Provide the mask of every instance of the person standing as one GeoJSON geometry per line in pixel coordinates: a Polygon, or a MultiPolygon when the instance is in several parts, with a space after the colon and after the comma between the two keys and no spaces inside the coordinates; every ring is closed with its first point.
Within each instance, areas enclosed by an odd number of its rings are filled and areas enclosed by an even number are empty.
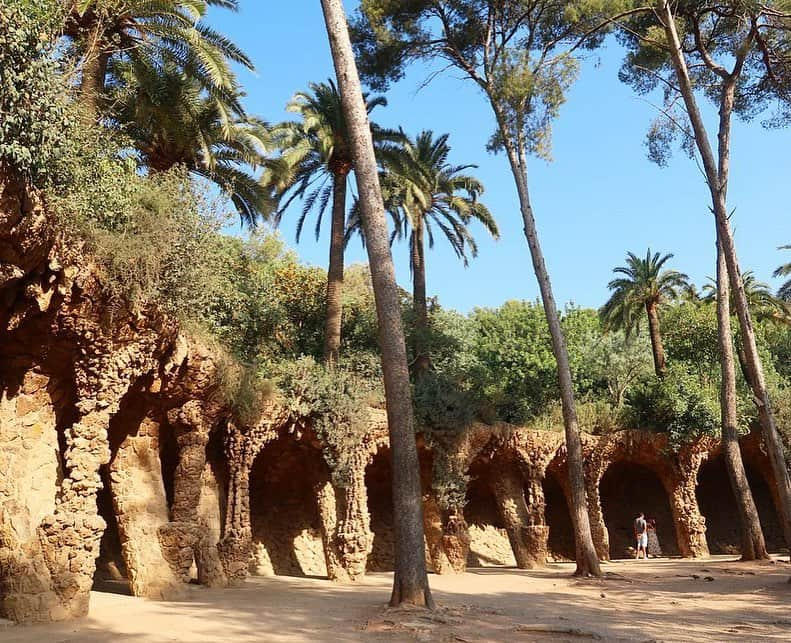
{"type": "Polygon", "coordinates": [[[640,512],[634,523],[634,532],[636,543],[636,559],[640,559],[640,555],[642,552],[644,560],[648,558],[647,549],[648,540],[647,533],[647,523],[643,512],[640,512]]]}

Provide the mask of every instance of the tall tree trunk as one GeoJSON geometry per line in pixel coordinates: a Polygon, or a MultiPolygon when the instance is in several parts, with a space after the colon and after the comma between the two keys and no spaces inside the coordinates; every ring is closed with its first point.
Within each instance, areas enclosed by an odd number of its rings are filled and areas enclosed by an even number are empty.
{"type": "Polygon", "coordinates": [[[665,350],[662,344],[662,332],[659,325],[659,313],[655,302],[650,302],[645,305],[645,311],[648,316],[648,333],[651,337],[651,352],[654,357],[654,369],[657,377],[665,377],[665,350]]]}
{"type": "Polygon", "coordinates": [[[657,305],[655,302],[648,302],[645,306],[648,318],[648,324],[656,375],[661,379],[664,375],[666,368],[665,356],[662,341],[657,305]]]}
{"type": "Polygon", "coordinates": [[[727,268],[721,248],[718,242],[717,263],[717,310],[719,351],[722,376],[721,389],[722,448],[727,471],[738,509],[742,538],[742,560],[746,561],[769,558],[766,548],[758,514],[745,472],[738,441],[736,389],[736,374],[730,320],[730,297],[727,273],[727,268]]]}
{"type": "Polygon", "coordinates": [[[417,378],[430,369],[430,353],[428,343],[428,317],[426,291],[426,273],[424,227],[420,219],[413,233],[411,252],[411,257],[413,284],[413,308],[415,316],[414,343],[415,358],[413,372],[417,378]]]}
{"type": "Polygon", "coordinates": [[[505,118],[498,106],[494,97],[490,97],[504,141],[512,172],[516,183],[524,227],[524,232],[530,251],[534,270],[539,286],[552,341],[553,354],[556,360],[564,423],[570,488],[572,501],[571,516],[575,538],[577,567],[574,575],[590,575],[601,576],[601,568],[593,541],[590,524],[584,478],[582,448],[576,412],[572,378],[566,345],[557,308],[539,240],[528,190],[527,169],[524,141],[514,141],[510,135],[505,118]]]}
{"type": "Polygon", "coordinates": [[[103,33],[99,25],[90,31],[89,40],[82,68],[82,74],[78,93],[82,119],[89,126],[95,124],[99,115],[100,101],[104,91],[109,58],[109,54],[103,50],[102,43],[103,33]]]}
{"type": "Polygon", "coordinates": [[[342,306],[344,271],[344,245],[347,181],[348,172],[333,174],[333,189],[332,218],[326,298],[326,313],[324,335],[324,359],[327,364],[332,365],[336,364],[339,358],[342,327],[342,306]]]}
{"type": "MultiPolygon", "coordinates": [[[[725,259],[731,289],[734,294],[736,311],[739,322],[746,362],[761,423],[764,441],[771,464],[780,500],[780,517],[787,546],[791,547],[791,479],[785,462],[784,451],[775,423],[771,402],[769,398],[748,304],[742,281],[725,199],[725,185],[721,182],[718,167],[696,99],[671,9],[667,0],[659,0],[659,14],[665,30],[676,75],[694,133],[695,141],[702,160],[716,220],[718,237],[725,259]]],[[[719,153],[720,157],[720,168],[728,166],[729,156],[730,117],[732,110],[737,75],[737,68],[725,82],[720,107],[719,153]]]]}
{"type": "Polygon", "coordinates": [[[393,472],[392,487],[395,540],[395,573],[390,605],[409,604],[433,608],[425,561],[421,489],[418,456],[413,424],[413,415],[407,358],[397,286],[370,127],[341,0],[321,0],[334,64],[350,138],[378,317],[393,472]]]}

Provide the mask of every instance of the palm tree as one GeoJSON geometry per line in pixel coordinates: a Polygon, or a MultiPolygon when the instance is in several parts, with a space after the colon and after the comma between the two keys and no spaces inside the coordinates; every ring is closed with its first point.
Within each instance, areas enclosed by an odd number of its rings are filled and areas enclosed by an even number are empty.
{"type": "Polygon", "coordinates": [[[599,311],[606,327],[623,329],[629,334],[634,331],[638,332],[643,309],[647,315],[656,375],[662,377],[665,370],[665,357],[661,337],[658,308],[665,302],[676,298],[689,287],[687,275],[673,270],[662,270],[665,263],[672,258],[674,254],[651,253],[650,247],[643,260],[631,252],[627,254],[626,266],[616,267],[612,272],[625,276],[611,280],[607,287],[614,293],[599,311]]]}
{"type": "Polygon", "coordinates": [[[252,70],[252,62],[234,43],[202,22],[210,5],[236,10],[238,0],[66,0],[67,16],[63,34],[71,38],[82,61],[82,75],[79,93],[86,120],[95,121],[105,88],[108,67],[113,57],[121,57],[135,61],[134,69],[153,68],[163,59],[177,66],[199,81],[202,87],[217,95],[223,96],[227,102],[233,102],[236,86],[228,62],[235,62],[252,70]]]}
{"type": "Polygon", "coordinates": [[[182,165],[195,174],[215,183],[228,193],[244,223],[253,227],[259,218],[267,216],[274,210],[274,203],[266,189],[252,173],[266,161],[265,153],[270,143],[268,126],[258,119],[249,117],[237,106],[241,93],[230,106],[221,98],[205,92],[199,81],[171,63],[164,62],[155,68],[147,67],[139,68],[134,61],[122,61],[113,65],[112,76],[119,81],[119,88],[113,96],[114,109],[112,113],[115,121],[132,139],[145,166],[154,172],[166,171],[177,165],[182,165]]]}
{"type": "MultiPolygon", "coordinates": [[[[774,295],[767,284],[758,280],[751,269],[741,274],[743,287],[749,308],[758,320],[768,320],[780,324],[791,324],[788,307],[782,299],[774,295]]],[[[712,302],[716,301],[717,293],[717,283],[711,280],[701,288],[704,294],[703,301],[712,302]]],[[[735,303],[731,292],[730,309],[735,309],[735,303]]]]}
{"type": "MultiPolygon", "coordinates": [[[[777,297],[786,302],[791,302],[791,279],[788,279],[778,290],[777,297]]],[[[775,270],[772,277],[781,277],[791,275],[791,262],[782,265],[775,270]]],[[[778,248],[784,250],[791,250],[791,245],[785,245],[778,248]]]]}
{"type": "MultiPolygon", "coordinates": [[[[347,191],[349,174],[355,169],[346,121],[337,87],[331,79],[324,83],[311,83],[309,92],[299,92],[288,105],[288,109],[301,117],[299,122],[286,122],[273,127],[272,136],[282,151],[280,157],[269,162],[261,183],[271,189],[280,202],[275,221],[279,225],[286,210],[298,198],[304,202],[297,224],[296,239],[300,240],[306,218],[312,210],[316,210],[315,236],[318,240],[326,208],[331,198],[331,226],[327,290],[327,308],[324,338],[324,358],[330,365],[338,361],[341,342],[342,307],[347,191]]],[[[393,140],[398,134],[372,125],[372,133],[376,141],[393,140]]],[[[380,96],[369,98],[366,94],[365,101],[368,114],[377,106],[386,106],[386,100],[380,96]]]]}
{"type": "Polygon", "coordinates": [[[359,194],[378,317],[392,465],[393,513],[395,520],[395,572],[390,604],[395,607],[405,604],[433,607],[426,568],[419,464],[414,429],[410,384],[398,289],[390,249],[383,201],[378,179],[378,170],[367,112],[350,40],[345,13],[341,0],[321,0],[334,65],[342,94],[344,119],[348,126],[348,139],[355,165],[355,176],[359,194]]]}
{"type": "Polygon", "coordinates": [[[498,228],[489,210],[478,199],[484,188],[480,181],[464,173],[475,165],[454,166],[447,161],[450,151],[447,134],[435,138],[433,131],[422,131],[413,142],[404,136],[404,142],[382,148],[379,157],[385,168],[383,180],[386,204],[396,223],[396,234],[400,237],[409,236],[410,264],[413,281],[413,307],[415,315],[415,351],[414,372],[419,375],[430,368],[428,337],[428,315],[426,295],[426,277],[425,244],[433,247],[436,233],[440,232],[447,240],[458,258],[468,265],[468,256],[477,256],[477,244],[467,227],[472,220],[480,221],[493,237],[499,238],[498,228]]]}

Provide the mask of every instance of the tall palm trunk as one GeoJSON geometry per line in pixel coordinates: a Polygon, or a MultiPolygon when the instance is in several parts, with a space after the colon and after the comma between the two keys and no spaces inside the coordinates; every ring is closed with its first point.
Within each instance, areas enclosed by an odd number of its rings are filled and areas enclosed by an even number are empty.
{"type": "Polygon", "coordinates": [[[645,307],[648,318],[648,322],[655,372],[659,378],[663,378],[666,368],[666,364],[661,335],[659,316],[656,302],[646,302],[645,307]]]}
{"type": "Polygon", "coordinates": [[[740,327],[742,343],[755,400],[760,417],[764,441],[771,464],[780,500],[780,516],[786,543],[791,549],[791,479],[785,462],[784,451],[775,423],[771,402],[769,398],[757,345],[750,312],[741,276],[725,198],[727,184],[720,180],[720,169],[725,168],[726,175],[729,161],[730,123],[740,65],[744,65],[744,57],[750,48],[742,48],[733,73],[724,81],[720,107],[719,150],[720,162],[718,167],[696,99],[671,9],[667,0],[659,0],[659,11],[670,47],[672,60],[676,75],[694,133],[695,141],[702,160],[717,225],[718,238],[722,248],[740,327]]]}
{"type": "Polygon", "coordinates": [[[576,412],[572,378],[568,355],[560,320],[542,250],[539,241],[528,189],[526,156],[524,142],[520,139],[515,141],[509,133],[505,117],[498,107],[495,98],[490,98],[504,142],[517,189],[524,226],[524,231],[530,251],[534,270],[539,286],[552,341],[553,354],[556,360],[564,423],[567,454],[567,461],[572,504],[571,515],[576,547],[576,575],[590,575],[601,576],[601,568],[592,538],[584,476],[582,448],[576,412]]]}
{"type": "Polygon", "coordinates": [[[746,561],[769,558],[767,552],[758,514],[745,472],[738,441],[735,364],[730,321],[730,297],[726,265],[720,244],[718,242],[717,263],[717,309],[719,352],[722,375],[720,400],[721,404],[722,438],[723,455],[736,502],[739,515],[742,538],[742,560],[746,561]]]}
{"type": "Polygon", "coordinates": [[[413,284],[413,308],[415,316],[414,341],[415,360],[413,372],[417,378],[430,369],[430,358],[428,342],[428,313],[427,308],[426,283],[425,246],[423,220],[419,220],[413,233],[411,248],[411,257],[413,284]]]}
{"type": "Polygon", "coordinates": [[[87,50],[83,64],[78,99],[82,109],[81,117],[86,124],[91,125],[95,123],[99,114],[100,101],[104,91],[108,64],[110,55],[104,51],[102,46],[103,30],[98,22],[88,35],[87,50]]]}
{"type": "Polygon", "coordinates": [[[395,566],[394,583],[390,603],[394,606],[405,604],[433,607],[425,562],[421,488],[418,457],[413,424],[413,413],[406,351],[397,286],[371,133],[343,7],[341,0],[321,0],[324,16],[350,139],[378,317],[393,472],[392,487],[395,540],[395,566]]]}
{"type": "Polygon", "coordinates": [[[324,336],[324,359],[327,364],[332,365],[336,364],[339,358],[342,326],[342,306],[344,271],[344,245],[347,181],[348,171],[333,173],[333,193],[331,230],[326,301],[326,312],[324,336]]]}

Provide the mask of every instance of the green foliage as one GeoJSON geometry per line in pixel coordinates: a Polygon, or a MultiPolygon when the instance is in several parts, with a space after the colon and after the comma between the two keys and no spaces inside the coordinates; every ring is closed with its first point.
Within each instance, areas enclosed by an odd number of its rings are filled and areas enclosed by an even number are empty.
{"type": "Polygon", "coordinates": [[[472,314],[476,337],[474,349],[476,364],[474,377],[478,388],[497,410],[498,417],[506,421],[518,424],[537,414],[556,394],[557,376],[546,320],[542,307],[536,303],[511,301],[504,304],[498,309],[476,309],[472,314]]]}
{"type": "MultiPolygon", "coordinates": [[[[694,88],[719,107],[724,83],[735,71],[736,89],[733,108],[735,114],[746,121],[772,108],[777,112],[764,124],[778,126],[787,123],[791,115],[790,84],[788,51],[791,16],[787,2],[779,1],[765,3],[737,0],[687,0],[672,4],[677,29],[694,88]]],[[[677,140],[689,155],[693,155],[694,143],[688,121],[676,90],[676,79],[670,61],[670,53],[665,33],[654,12],[647,11],[632,15],[617,33],[627,52],[620,74],[621,80],[635,88],[638,93],[646,94],[661,88],[663,95],[662,112],[651,125],[646,142],[650,159],[665,166],[671,155],[673,145],[677,140]]]]}
{"type": "Polygon", "coordinates": [[[706,435],[714,437],[719,436],[720,426],[719,385],[717,382],[704,383],[696,372],[691,372],[682,365],[674,365],[669,367],[663,379],[650,379],[628,392],[625,399],[629,410],[628,420],[634,428],[646,429],[667,433],[672,448],[676,449],[699,436],[706,435]]]}
{"type": "Polygon", "coordinates": [[[428,434],[437,433],[459,434],[469,427],[476,418],[476,401],[471,394],[447,377],[439,373],[429,371],[419,377],[413,387],[413,402],[415,418],[415,426],[428,434]]]}
{"type": "Polygon", "coordinates": [[[719,362],[717,319],[716,307],[708,303],[688,302],[673,306],[669,306],[664,309],[663,326],[663,339],[668,358],[672,362],[683,362],[703,376],[708,377],[718,376],[720,367],[719,362]]]}
{"type": "Polygon", "coordinates": [[[607,17],[632,3],[622,0],[509,0],[493,3],[470,0],[411,0],[405,3],[386,0],[363,0],[351,30],[361,71],[368,82],[376,89],[384,89],[392,82],[400,80],[411,63],[421,61],[454,67],[484,90],[494,110],[498,127],[491,140],[490,149],[497,150],[508,147],[517,154],[529,153],[548,158],[551,145],[551,122],[557,115],[578,70],[577,52],[598,46],[604,38],[607,17]]]}
{"type": "Polygon", "coordinates": [[[64,154],[70,130],[70,121],[65,101],[65,86],[62,79],[57,73],[53,56],[53,30],[59,4],[46,0],[14,0],[0,4],[0,121],[0,171],[13,171],[23,174],[37,186],[44,187],[53,181],[59,161],[64,154]]]}
{"type": "Polygon", "coordinates": [[[349,484],[355,457],[360,455],[360,447],[367,431],[368,414],[367,409],[369,396],[374,392],[371,384],[344,370],[337,368],[330,368],[309,358],[303,358],[293,362],[283,363],[276,380],[283,397],[284,404],[294,423],[301,425],[307,423],[321,442],[324,455],[334,482],[343,488],[349,484]]]}

